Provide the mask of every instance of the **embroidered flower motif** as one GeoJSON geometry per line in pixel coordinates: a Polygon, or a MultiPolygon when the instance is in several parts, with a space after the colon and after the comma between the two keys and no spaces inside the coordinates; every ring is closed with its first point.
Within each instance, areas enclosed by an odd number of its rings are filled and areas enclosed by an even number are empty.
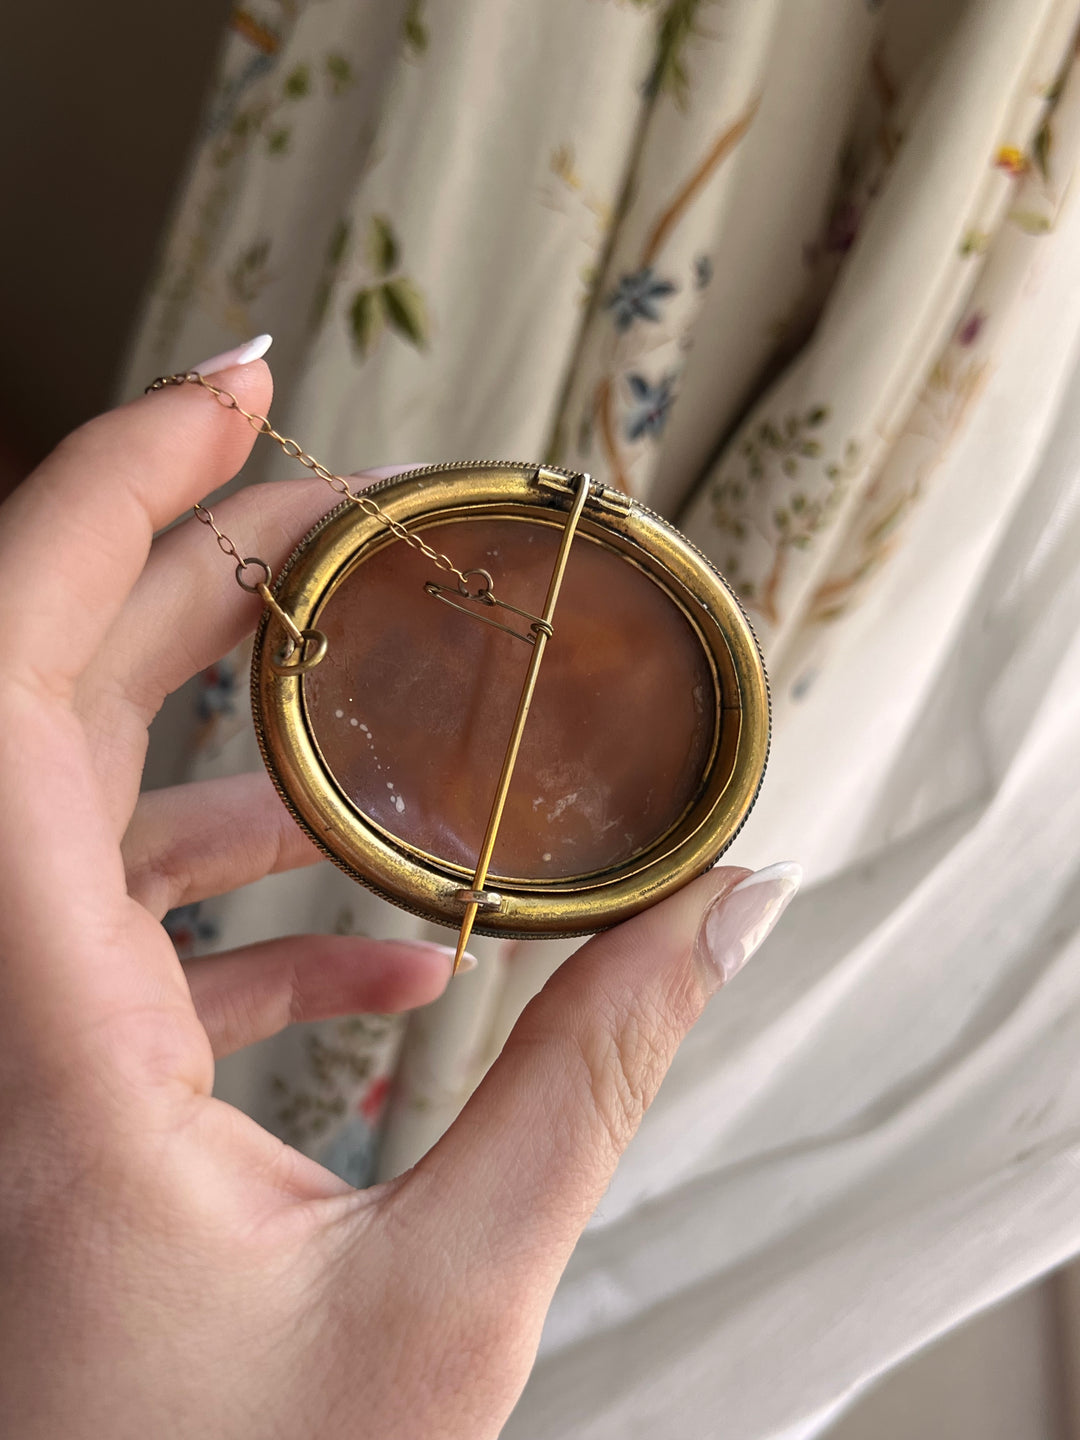
{"type": "Polygon", "coordinates": [[[714,266],[711,257],[705,253],[695,257],[693,264],[693,273],[695,289],[704,290],[712,280],[714,272],[714,266]]]}
{"type": "Polygon", "coordinates": [[[986,320],[985,313],[975,310],[964,321],[957,332],[956,339],[958,344],[964,347],[968,347],[974,344],[982,330],[986,320]]]}
{"type": "Polygon", "coordinates": [[[205,722],[234,713],[236,706],[237,674],[234,666],[228,660],[222,660],[203,672],[196,705],[199,718],[205,722]]]}
{"type": "Polygon", "coordinates": [[[835,206],[830,216],[825,235],[823,248],[828,254],[845,255],[853,246],[857,237],[862,216],[858,207],[851,199],[846,199],[835,206]]]}
{"type": "Polygon", "coordinates": [[[181,957],[190,954],[196,945],[210,942],[218,938],[219,928],[216,922],[201,914],[201,902],[195,902],[169,910],[161,922],[181,957]]]}
{"type": "Polygon", "coordinates": [[[640,270],[622,276],[615,289],[605,302],[605,307],[613,312],[615,328],[620,332],[626,332],[639,319],[655,323],[662,319],[658,303],[677,292],[678,287],[673,281],[656,276],[652,266],[646,266],[640,270]]]}
{"type": "Polygon", "coordinates": [[[836,203],[819,237],[803,246],[803,262],[811,267],[828,258],[836,259],[847,254],[853,246],[857,238],[863,214],[851,198],[843,198],[836,203]]]}
{"type": "Polygon", "coordinates": [[[363,1188],[373,1183],[375,1154],[375,1136],[371,1128],[360,1115],[351,1116],[318,1155],[319,1162],[357,1188],[363,1188]]]}
{"type": "Polygon", "coordinates": [[[813,687],[819,673],[815,668],[803,672],[792,684],[790,692],[792,700],[798,701],[803,700],[813,687]]]}
{"type": "Polygon", "coordinates": [[[634,373],[627,376],[627,381],[632,397],[632,404],[625,420],[625,433],[628,440],[635,441],[645,437],[657,438],[663,432],[675,395],[676,373],[672,372],[664,376],[654,385],[641,375],[634,373]]]}
{"type": "Polygon", "coordinates": [[[381,1115],[390,1091],[390,1077],[384,1074],[377,1077],[372,1081],[362,1096],[357,1106],[357,1110],[372,1127],[376,1125],[381,1115]]]}
{"type": "Polygon", "coordinates": [[[994,160],[995,167],[1003,170],[1010,175],[1016,177],[1023,175],[1028,168],[1028,161],[1023,152],[1017,146],[1003,146],[998,151],[994,160]]]}
{"type": "Polygon", "coordinates": [[[961,241],[960,248],[960,254],[964,257],[983,254],[988,250],[990,243],[990,236],[985,232],[973,229],[966,232],[961,241]]]}

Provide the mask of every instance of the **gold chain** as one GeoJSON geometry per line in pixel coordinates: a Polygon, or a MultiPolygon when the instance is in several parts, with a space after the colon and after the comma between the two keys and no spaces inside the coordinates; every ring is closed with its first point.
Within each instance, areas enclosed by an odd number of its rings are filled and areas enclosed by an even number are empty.
{"type": "MultiPolygon", "coordinates": [[[[369,496],[354,491],[345,478],[332,472],[304,450],[296,441],[277,432],[266,418],[245,410],[233,394],[214,385],[196,371],[178,373],[156,379],[146,388],[151,392],[168,386],[193,383],[206,390],[224,407],[240,414],[258,434],[266,435],[278,444],[284,453],[325,481],[334,492],[356,505],[368,515],[379,518],[396,537],[431,561],[436,567],[455,576],[467,593],[469,579],[446,554],[436,551],[390,516],[369,496]]],[[[268,588],[272,577],[270,567],[258,557],[242,557],[231,539],[219,529],[210,510],[198,503],[193,507],[195,516],[214,531],[219,546],[225,554],[237,561],[237,581],[245,589],[260,594],[284,622],[294,643],[299,643],[299,633],[273,600],[268,588]],[[257,565],[265,571],[262,583],[252,585],[243,579],[244,571],[257,565]]]]}

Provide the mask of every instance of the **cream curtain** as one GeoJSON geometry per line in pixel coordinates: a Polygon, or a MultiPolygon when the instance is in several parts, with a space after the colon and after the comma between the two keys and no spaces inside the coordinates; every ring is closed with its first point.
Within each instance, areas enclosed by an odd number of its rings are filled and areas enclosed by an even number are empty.
{"type": "MultiPolygon", "coordinates": [[[[275,334],[276,419],[337,468],[469,457],[551,458],[597,474],[675,516],[737,586],[762,637],[774,682],[777,744],[763,796],[732,857],[741,864],[800,859],[809,885],[767,950],[694,1031],[576,1255],[553,1308],[536,1372],[505,1433],[514,1440],[812,1436],[874,1375],[961,1318],[1080,1249],[1075,1180],[1080,1151],[1080,916],[1074,879],[1080,866],[1080,215],[1066,196],[1080,144],[1079,0],[546,0],[542,7],[497,0],[266,0],[234,11],[219,80],[132,355],[128,389],[266,328],[275,334]]],[[[480,944],[483,965],[409,1022],[366,1018],[300,1028],[220,1067],[220,1092],[358,1183],[412,1163],[454,1116],[526,1001],[571,947],[480,944]]],[[[411,934],[416,924],[326,868],[267,881],[171,919],[181,948],[209,948],[310,927],[411,934]]],[[[258,764],[243,703],[242,655],[203,676],[191,711],[192,773],[220,774],[258,764]]]]}

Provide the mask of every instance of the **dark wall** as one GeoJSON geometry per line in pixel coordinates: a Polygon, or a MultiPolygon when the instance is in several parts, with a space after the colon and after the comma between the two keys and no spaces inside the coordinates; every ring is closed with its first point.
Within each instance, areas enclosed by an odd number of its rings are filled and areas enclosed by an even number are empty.
{"type": "Polygon", "coordinates": [[[202,0],[184,7],[155,0],[56,0],[50,4],[11,4],[5,10],[0,62],[0,373],[0,467],[12,475],[32,462],[82,419],[107,406],[195,128],[229,10],[228,0],[202,0]]]}

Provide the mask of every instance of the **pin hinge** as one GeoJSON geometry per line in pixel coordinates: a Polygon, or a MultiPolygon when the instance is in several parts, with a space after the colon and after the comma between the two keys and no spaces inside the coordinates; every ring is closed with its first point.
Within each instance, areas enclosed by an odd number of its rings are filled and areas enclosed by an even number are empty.
{"type": "Polygon", "coordinates": [[[455,893],[455,899],[466,906],[475,905],[479,910],[492,911],[497,911],[501,909],[503,904],[503,897],[499,892],[488,890],[481,890],[462,888],[455,893]]]}
{"type": "MultiPolygon", "coordinates": [[[[632,511],[634,501],[624,492],[605,485],[586,475],[589,490],[585,505],[626,516],[632,511]]],[[[541,488],[569,496],[575,495],[577,488],[573,479],[546,467],[537,467],[536,482],[541,488]]]]}

